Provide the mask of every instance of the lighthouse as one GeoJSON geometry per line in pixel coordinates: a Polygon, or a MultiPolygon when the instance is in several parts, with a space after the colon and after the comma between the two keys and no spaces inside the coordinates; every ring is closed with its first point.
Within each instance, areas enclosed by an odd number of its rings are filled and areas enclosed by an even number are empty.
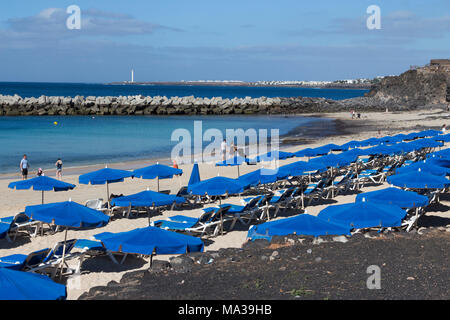
{"type": "Polygon", "coordinates": [[[134,71],[132,68],[131,73],[131,82],[134,83],[134,71]]]}

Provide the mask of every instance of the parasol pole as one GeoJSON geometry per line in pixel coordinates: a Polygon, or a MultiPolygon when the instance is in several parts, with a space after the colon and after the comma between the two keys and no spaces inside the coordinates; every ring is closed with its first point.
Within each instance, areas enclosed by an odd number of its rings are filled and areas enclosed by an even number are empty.
{"type": "Polygon", "coordinates": [[[224,231],[223,224],[223,214],[221,208],[222,210],[221,205],[221,198],[219,195],[219,208],[220,212],[221,226],[221,234],[222,236],[224,231]]]}
{"type": "Polygon", "coordinates": [[[59,278],[61,281],[62,277],[64,267],[64,264],[66,249],[67,235],[68,231],[68,227],[66,227],[65,234],[63,249],[63,253],[61,262],[60,267],[61,267],[60,274],[60,278],[59,278]]]}
{"type": "Polygon", "coordinates": [[[106,183],[107,197],[106,197],[108,212],[110,209],[109,194],[109,183],[107,180],[106,183]]]}

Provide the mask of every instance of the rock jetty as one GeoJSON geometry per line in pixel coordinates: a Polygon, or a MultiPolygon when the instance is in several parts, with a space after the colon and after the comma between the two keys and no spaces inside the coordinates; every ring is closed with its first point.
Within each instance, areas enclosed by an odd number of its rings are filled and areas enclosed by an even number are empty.
{"type": "Polygon", "coordinates": [[[21,115],[35,115],[39,116],[46,115],[198,115],[255,114],[276,114],[298,112],[309,112],[321,107],[336,104],[334,100],[306,98],[254,98],[248,97],[242,98],[224,99],[220,97],[208,98],[196,98],[192,96],[183,97],[147,96],[139,95],[135,96],[101,97],[90,96],[86,97],[79,96],[73,97],[52,97],[42,96],[38,98],[23,98],[17,95],[11,96],[0,96],[0,115],[6,116],[21,115]]]}
{"type": "Polygon", "coordinates": [[[10,96],[0,95],[0,116],[33,116],[56,115],[218,115],[241,114],[287,114],[347,111],[351,109],[366,111],[375,111],[384,110],[387,106],[391,110],[408,109],[408,104],[398,105],[375,98],[365,97],[343,100],[333,100],[321,98],[296,97],[286,98],[271,98],[265,97],[253,98],[249,97],[228,99],[220,97],[204,98],[189,96],[185,97],[147,96],[138,95],[134,96],[107,96],[103,97],[89,96],[85,97],[81,96],[70,97],[52,96],[47,96],[24,98],[18,95],[10,96]]]}

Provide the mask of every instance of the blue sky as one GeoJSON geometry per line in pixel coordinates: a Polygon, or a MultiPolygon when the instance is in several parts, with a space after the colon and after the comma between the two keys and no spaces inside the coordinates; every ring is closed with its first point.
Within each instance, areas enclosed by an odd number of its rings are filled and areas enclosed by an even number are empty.
{"type": "Polygon", "coordinates": [[[410,65],[422,65],[428,63],[430,58],[450,58],[450,0],[408,1],[404,0],[388,1],[365,0],[345,1],[318,0],[314,1],[286,0],[231,0],[225,1],[207,0],[130,0],[126,1],[88,0],[48,0],[30,1],[17,0],[0,2],[0,81],[97,82],[105,82],[129,80],[131,67],[135,69],[135,81],[224,80],[332,80],[398,74],[408,69],[410,65]],[[370,30],[366,28],[367,7],[374,4],[381,8],[381,30],[370,30]],[[67,30],[66,25],[68,5],[78,5],[81,9],[81,30],[67,30]]]}

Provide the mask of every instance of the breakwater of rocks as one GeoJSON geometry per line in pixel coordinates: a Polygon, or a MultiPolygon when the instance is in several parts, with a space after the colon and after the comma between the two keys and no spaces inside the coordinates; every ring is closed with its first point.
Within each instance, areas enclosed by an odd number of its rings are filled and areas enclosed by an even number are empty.
{"type": "Polygon", "coordinates": [[[363,97],[338,101],[322,98],[295,97],[287,98],[269,98],[265,97],[253,98],[249,97],[228,99],[220,97],[202,98],[191,96],[184,97],[146,96],[139,95],[135,96],[102,97],[90,96],[85,97],[81,96],[70,97],[50,96],[42,96],[38,98],[23,98],[17,95],[11,96],[0,95],[0,116],[30,116],[59,115],[218,115],[241,114],[284,114],[347,111],[351,109],[366,111],[377,111],[386,109],[387,107],[391,110],[408,109],[408,105],[395,104],[370,97],[363,97]]]}

